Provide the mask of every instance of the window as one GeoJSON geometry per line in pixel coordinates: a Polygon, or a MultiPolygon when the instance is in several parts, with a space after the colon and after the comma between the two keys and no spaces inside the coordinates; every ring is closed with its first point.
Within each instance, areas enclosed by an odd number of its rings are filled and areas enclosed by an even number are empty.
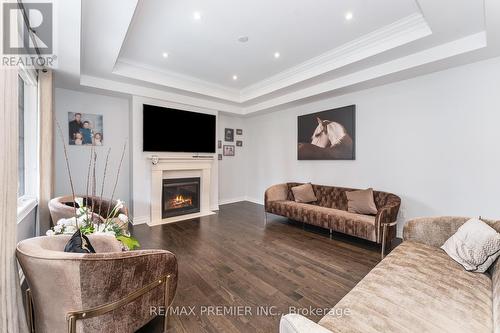
{"type": "Polygon", "coordinates": [[[38,180],[38,102],[37,81],[36,72],[21,68],[19,69],[18,92],[19,130],[18,137],[19,142],[18,151],[18,222],[22,220],[37,204],[38,180]]]}
{"type": "Polygon", "coordinates": [[[19,140],[18,163],[18,198],[24,196],[26,188],[25,187],[25,151],[24,132],[25,128],[24,117],[24,81],[19,75],[18,96],[19,122],[19,140]]]}

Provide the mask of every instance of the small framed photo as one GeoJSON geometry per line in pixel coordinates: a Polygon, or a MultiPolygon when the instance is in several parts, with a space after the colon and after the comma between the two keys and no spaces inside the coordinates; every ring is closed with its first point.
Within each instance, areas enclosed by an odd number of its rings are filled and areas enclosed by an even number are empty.
{"type": "Polygon", "coordinates": [[[239,135],[243,135],[243,130],[241,129],[236,129],[236,134],[239,135]]]}
{"type": "Polygon", "coordinates": [[[235,156],[235,146],[233,145],[224,145],[223,148],[223,155],[226,156],[235,156]]]}
{"type": "Polygon", "coordinates": [[[243,145],[243,141],[239,140],[236,141],[236,146],[238,147],[242,147],[243,145]]]}
{"type": "Polygon", "coordinates": [[[221,149],[222,147],[222,141],[220,140],[218,140],[218,149],[221,149]]]}
{"type": "Polygon", "coordinates": [[[224,140],[227,142],[234,142],[234,129],[229,128],[225,128],[224,133],[224,140]]]}
{"type": "Polygon", "coordinates": [[[222,154],[218,154],[218,160],[222,160],[223,156],[222,154]]]}
{"type": "Polygon", "coordinates": [[[69,143],[70,145],[103,146],[103,115],[74,112],[68,112],[69,143]]]}

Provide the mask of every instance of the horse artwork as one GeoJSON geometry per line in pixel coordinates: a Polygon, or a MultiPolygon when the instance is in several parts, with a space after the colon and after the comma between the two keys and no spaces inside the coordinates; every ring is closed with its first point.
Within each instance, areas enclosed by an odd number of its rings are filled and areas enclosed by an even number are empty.
{"type": "Polygon", "coordinates": [[[355,146],[354,142],[355,134],[355,105],[319,112],[298,117],[298,160],[355,160],[355,146]]]}

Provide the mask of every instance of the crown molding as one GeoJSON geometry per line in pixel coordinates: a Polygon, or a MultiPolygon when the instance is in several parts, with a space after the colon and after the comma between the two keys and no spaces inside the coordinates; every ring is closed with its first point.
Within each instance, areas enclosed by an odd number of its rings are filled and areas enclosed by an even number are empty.
{"type": "Polygon", "coordinates": [[[116,63],[112,72],[114,74],[142,81],[146,81],[152,83],[164,86],[191,92],[222,99],[231,102],[240,102],[239,94],[239,90],[234,89],[195,78],[195,77],[184,75],[177,72],[162,70],[132,61],[128,59],[119,59],[116,63]]]}
{"type": "Polygon", "coordinates": [[[244,116],[249,116],[275,107],[321,94],[338,90],[401,72],[457,56],[484,49],[488,47],[486,31],[468,36],[403,57],[340,77],[304,88],[300,90],[245,107],[207,100],[202,97],[193,97],[174,93],[133,84],[86,75],[81,75],[81,85],[106,90],[110,90],[132,95],[145,97],[177,103],[244,116]]]}
{"type": "Polygon", "coordinates": [[[240,90],[235,89],[202,80],[176,72],[163,70],[135,62],[129,59],[117,59],[112,73],[121,76],[207,96],[218,98],[230,102],[242,103],[301,82],[381,53],[431,35],[432,31],[424,18],[420,13],[415,13],[404,18],[318,56],[271,77],[240,90]]]}
{"type": "Polygon", "coordinates": [[[246,88],[241,91],[241,102],[245,102],[275,91],[340,68],[359,61],[381,53],[431,35],[432,31],[423,16],[419,13],[415,13],[404,18],[370,33],[314,58],[246,88]]]}
{"type": "Polygon", "coordinates": [[[204,98],[193,97],[165,91],[135,84],[127,83],[84,74],[80,78],[80,85],[99,89],[113,91],[136,96],[168,101],[172,101],[176,103],[188,105],[216,111],[221,111],[234,114],[242,114],[243,108],[222,102],[210,101],[204,98]]]}
{"type": "Polygon", "coordinates": [[[243,114],[248,115],[288,103],[344,88],[407,70],[471,52],[485,49],[488,45],[486,32],[483,31],[478,33],[422,51],[350,74],[305,88],[295,92],[290,93],[255,104],[245,108],[243,114]]]}

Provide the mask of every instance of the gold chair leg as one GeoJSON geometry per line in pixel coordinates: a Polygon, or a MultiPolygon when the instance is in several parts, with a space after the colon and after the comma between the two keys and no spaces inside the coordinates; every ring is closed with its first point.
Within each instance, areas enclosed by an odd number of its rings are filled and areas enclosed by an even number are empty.
{"type": "Polygon", "coordinates": [[[171,276],[169,274],[166,278],[165,285],[165,304],[166,310],[165,308],[164,323],[164,333],[167,333],[168,327],[168,319],[170,306],[169,301],[170,281],[171,276]]]}
{"type": "Polygon", "coordinates": [[[35,331],[34,324],[34,320],[33,307],[31,290],[28,288],[25,293],[25,297],[27,309],[27,318],[29,331],[30,333],[34,333],[35,331]]]}
{"type": "Polygon", "coordinates": [[[74,316],[70,316],[67,318],[68,326],[68,333],[75,333],[76,331],[76,317],[74,316]]]}

